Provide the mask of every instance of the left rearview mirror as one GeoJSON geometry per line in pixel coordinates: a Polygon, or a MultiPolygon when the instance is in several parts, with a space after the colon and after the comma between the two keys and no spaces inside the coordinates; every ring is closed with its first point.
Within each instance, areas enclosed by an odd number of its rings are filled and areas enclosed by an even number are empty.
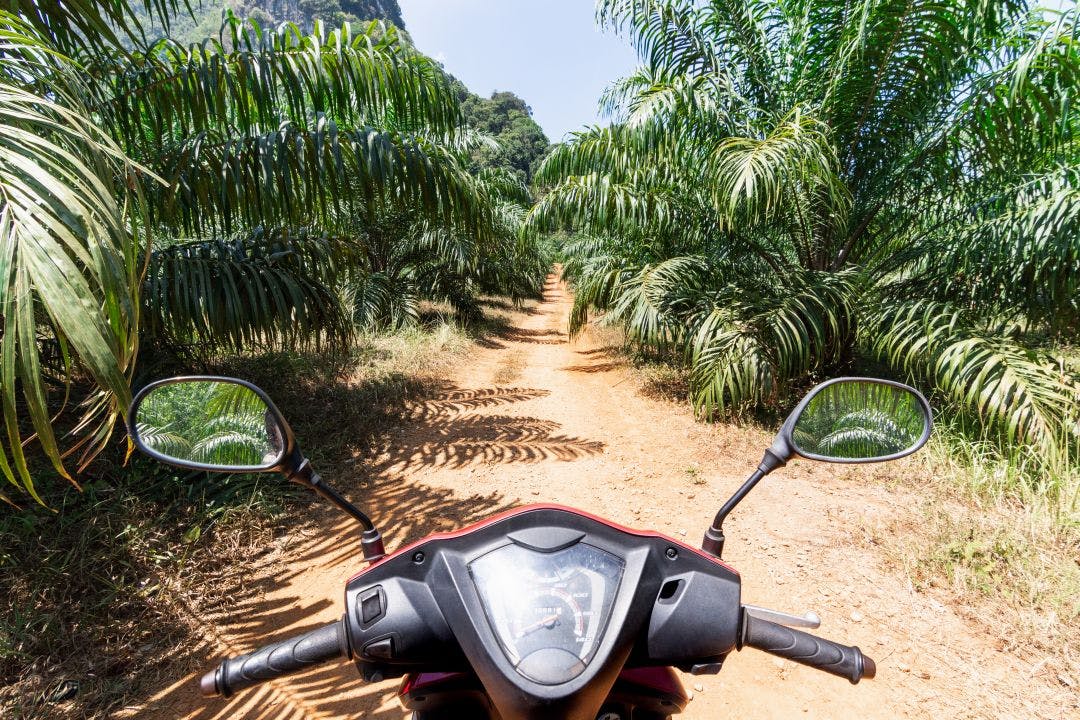
{"type": "Polygon", "coordinates": [[[179,377],[153,383],[142,390],[133,401],[129,417],[129,432],[139,450],[160,461],[186,468],[223,472],[263,472],[283,469],[294,446],[292,431],[275,406],[258,387],[239,380],[219,377],[179,377]]]}

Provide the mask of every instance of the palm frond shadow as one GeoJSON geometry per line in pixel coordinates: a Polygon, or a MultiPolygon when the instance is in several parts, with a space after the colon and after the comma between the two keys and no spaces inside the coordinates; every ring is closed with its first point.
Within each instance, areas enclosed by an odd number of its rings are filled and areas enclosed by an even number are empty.
{"type": "Polygon", "coordinates": [[[612,360],[604,362],[592,362],[561,367],[561,370],[569,372],[582,373],[601,373],[621,369],[626,367],[626,363],[618,360],[612,360]]]}
{"type": "MultiPolygon", "coordinates": [[[[522,463],[549,459],[574,460],[604,451],[604,443],[560,434],[558,423],[534,417],[503,414],[471,415],[473,411],[512,406],[549,395],[545,390],[520,387],[468,389],[446,384],[432,387],[405,410],[409,432],[387,432],[384,424],[377,439],[360,432],[320,433],[321,425],[371,421],[370,390],[339,385],[317,396],[303,392],[307,413],[295,423],[299,440],[313,450],[317,438],[336,446],[324,449],[318,469],[338,489],[373,516],[391,550],[434,532],[467,526],[520,503],[499,493],[467,494],[402,479],[422,467],[451,468],[473,463],[522,463]],[[322,401],[332,402],[339,413],[331,419],[317,411],[322,401]]],[[[327,578],[362,569],[356,525],[325,504],[315,501],[295,512],[285,550],[287,564],[269,550],[253,560],[258,576],[252,579],[246,570],[225,569],[221,584],[236,588],[191,611],[212,638],[192,656],[188,675],[155,695],[141,710],[146,713],[179,715],[194,720],[288,720],[311,717],[397,719],[403,715],[386,686],[364,687],[355,670],[345,664],[329,665],[251,690],[231,700],[200,701],[197,696],[197,676],[215,666],[223,654],[238,654],[325,624],[329,607],[340,607],[343,588],[327,578]]],[[[281,406],[289,414],[290,397],[281,406]]]]}
{"type": "MultiPolygon", "coordinates": [[[[265,553],[255,564],[261,571],[255,580],[236,576],[242,573],[232,573],[223,582],[235,584],[237,590],[197,610],[198,620],[211,636],[221,633],[217,640],[205,643],[192,659],[189,675],[153,698],[142,710],[160,715],[178,706],[191,708],[190,720],[208,720],[226,717],[259,720],[315,717],[334,718],[400,718],[401,711],[375,712],[390,699],[391,692],[379,687],[355,691],[362,681],[348,664],[333,664],[246,692],[227,702],[215,700],[199,706],[197,680],[201,673],[213,668],[225,654],[239,654],[325,624],[327,607],[341,608],[343,587],[322,581],[314,593],[310,584],[320,579],[311,572],[330,576],[337,567],[350,562],[349,573],[365,567],[359,552],[359,534],[353,523],[322,503],[314,502],[307,510],[297,510],[298,526],[294,526],[285,547],[287,566],[271,553],[265,553]]],[[[391,477],[359,484],[355,478],[339,480],[338,487],[371,512],[385,533],[388,548],[396,548],[436,530],[467,525],[512,507],[515,503],[497,494],[460,496],[450,490],[417,484],[406,485],[391,477]]]]}
{"type": "Polygon", "coordinates": [[[491,463],[536,462],[549,459],[569,461],[603,452],[603,442],[558,433],[558,424],[537,418],[496,414],[469,416],[470,411],[522,402],[547,395],[547,391],[523,388],[496,388],[464,390],[449,386],[432,397],[414,406],[410,414],[414,429],[405,442],[389,443],[373,467],[379,473],[405,473],[425,467],[459,467],[475,462],[491,463]]]}
{"type": "Polygon", "coordinates": [[[561,345],[567,342],[567,334],[556,330],[533,330],[514,327],[492,333],[487,342],[491,343],[500,340],[513,343],[549,345],[561,345]]]}

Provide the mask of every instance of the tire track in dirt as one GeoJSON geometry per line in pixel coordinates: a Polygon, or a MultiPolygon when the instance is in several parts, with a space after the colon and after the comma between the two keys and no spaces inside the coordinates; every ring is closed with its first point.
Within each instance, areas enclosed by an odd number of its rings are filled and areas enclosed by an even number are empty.
{"type": "MultiPolygon", "coordinates": [[[[382,525],[389,549],[433,531],[455,528],[512,506],[544,501],[571,505],[629,526],[655,529],[695,545],[720,504],[756,465],[771,437],[757,429],[697,424],[686,405],[642,398],[617,352],[588,332],[571,344],[565,331],[571,298],[554,275],[546,285],[544,302],[515,316],[512,328],[484,342],[436,393],[412,407],[408,422],[390,433],[386,453],[363,464],[356,478],[333,479],[382,525]]],[[[905,470],[906,462],[856,469],[797,461],[766,479],[728,519],[726,559],[743,574],[744,601],[797,613],[813,609],[823,618],[820,635],[860,647],[878,661],[878,678],[857,685],[751,650],[732,654],[719,676],[684,678],[694,697],[683,718],[979,718],[988,717],[1073,718],[1080,716],[1077,698],[1033,676],[1029,664],[992,646],[971,624],[885,568],[865,523],[889,518],[914,505],[915,499],[881,481],[905,470]]],[[[266,581],[201,622],[208,628],[204,662],[123,716],[191,719],[403,718],[395,697],[396,681],[365,686],[349,666],[323,668],[250,691],[230,701],[197,699],[196,678],[220,658],[330,621],[341,614],[343,582],[359,568],[353,528],[327,507],[316,532],[304,538],[293,533],[254,571],[266,581]]],[[[310,447],[319,439],[301,438],[310,447]]]]}

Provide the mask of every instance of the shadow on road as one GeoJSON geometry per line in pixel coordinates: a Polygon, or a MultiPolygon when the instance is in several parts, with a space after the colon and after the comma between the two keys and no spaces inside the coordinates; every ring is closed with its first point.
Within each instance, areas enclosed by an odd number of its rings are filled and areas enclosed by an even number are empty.
{"type": "MultiPolygon", "coordinates": [[[[355,398],[344,383],[322,394],[295,427],[304,447],[313,449],[321,443],[316,466],[323,476],[376,520],[391,550],[433,532],[462,527],[514,506],[515,501],[498,494],[466,494],[413,481],[409,476],[422,468],[455,468],[474,463],[529,463],[552,459],[568,461],[603,452],[603,442],[561,434],[557,423],[537,417],[471,413],[509,407],[547,396],[549,391],[529,388],[461,388],[451,384],[434,386],[407,407],[405,423],[376,436],[347,432],[351,418],[363,425],[361,401],[370,401],[370,391],[358,389],[355,398]],[[320,414],[320,405],[332,399],[333,407],[320,414]]],[[[197,698],[197,676],[214,667],[224,654],[238,654],[323,625],[332,615],[327,608],[340,605],[343,587],[326,581],[361,568],[356,525],[322,503],[315,502],[293,514],[284,558],[269,552],[253,560],[254,571],[240,568],[222,581],[237,585],[210,607],[190,608],[191,616],[207,636],[184,678],[165,680],[168,684],[135,713],[139,717],[203,719],[288,720],[303,718],[401,718],[404,714],[386,685],[364,686],[353,668],[345,665],[327,666],[240,694],[231,700],[197,698]]]]}
{"type": "Polygon", "coordinates": [[[561,434],[557,423],[533,417],[498,414],[473,415],[473,411],[518,403],[548,395],[548,391],[525,388],[496,388],[473,390],[447,386],[427,400],[414,406],[409,417],[410,431],[400,438],[393,438],[373,467],[381,475],[407,473],[422,468],[459,467],[474,463],[532,463],[551,459],[570,461],[603,452],[603,442],[561,434]]]}

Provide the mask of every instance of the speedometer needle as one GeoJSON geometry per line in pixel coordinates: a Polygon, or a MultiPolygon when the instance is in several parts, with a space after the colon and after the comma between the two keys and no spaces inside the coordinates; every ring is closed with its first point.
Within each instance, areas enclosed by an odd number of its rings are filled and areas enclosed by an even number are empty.
{"type": "Polygon", "coordinates": [[[559,618],[558,614],[553,614],[534,623],[519,631],[515,639],[520,639],[531,633],[544,627],[552,627],[558,623],[559,618]]]}

